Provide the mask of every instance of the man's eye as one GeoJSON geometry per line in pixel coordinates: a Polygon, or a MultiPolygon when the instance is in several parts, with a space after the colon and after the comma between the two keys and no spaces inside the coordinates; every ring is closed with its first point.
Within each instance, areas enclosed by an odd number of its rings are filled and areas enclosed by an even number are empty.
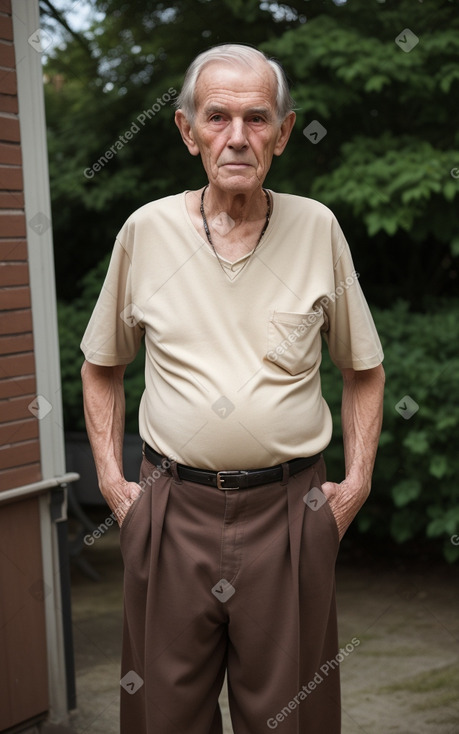
{"type": "Polygon", "coordinates": [[[218,114],[214,114],[210,119],[215,122],[219,122],[223,119],[222,115],[218,114]]]}

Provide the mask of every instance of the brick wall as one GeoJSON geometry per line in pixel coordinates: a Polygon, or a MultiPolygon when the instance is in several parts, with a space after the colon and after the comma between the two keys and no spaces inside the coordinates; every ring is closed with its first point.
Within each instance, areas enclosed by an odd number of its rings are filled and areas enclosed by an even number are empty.
{"type": "Polygon", "coordinates": [[[27,227],[25,219],[22,168],[12,21],[10,0],[0,0],[0,490],[12,488],[36,481],[41,478],[38,432],[38,421],[33,412],[33,402],[36,396],[35,370],[27,247],[27,227]]]}

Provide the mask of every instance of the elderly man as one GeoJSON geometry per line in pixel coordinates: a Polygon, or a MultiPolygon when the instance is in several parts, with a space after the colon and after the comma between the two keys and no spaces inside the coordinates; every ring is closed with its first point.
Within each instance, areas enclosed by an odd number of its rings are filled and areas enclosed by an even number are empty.
{"type": "Polygon", "coordinates": [[[330,210],[310,199],[276,193],[262,187],[273,157],[283,153],[296,118],[281,66],[251,47],[224,44],[198,55],[186,75],[174,120],[191,155],[201,157],[208,181],[202,188],[151,202],[132,214],[118,234],[105,283],[81,344],[86,358],[82,371],[87,426],[103,495],[119,519],[125,574],[125,618],[121,702],[122,734],[216,734],[222,731],[218,699],[226,670],[234,734],[263,734],[277,728],[284,734],[337,734],[340,730],[339,659],[334,591],[334,567],[340,539],[369,493],[381,422],[383,385],[382,349],[342,231],[330,210]],[[125,366],[134,359],[143,336],[146,344],[145,387],[138,414],[144,453],[139,484],[124,480],[122,462],[125,366]],[[319,372],[322,336],[343,379],[342,413],[346,470],[343,481],[326,481],[322,452],[331,439],[332,419],[321,393],[319,372]]]}

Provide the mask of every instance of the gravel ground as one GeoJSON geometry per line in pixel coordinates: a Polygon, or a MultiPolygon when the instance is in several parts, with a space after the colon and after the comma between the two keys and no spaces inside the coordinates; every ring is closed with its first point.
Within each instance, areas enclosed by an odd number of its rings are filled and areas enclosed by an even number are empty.
{"type": "MultiPolygon", "coordinates": [[[[355,637],[359,642],[342,662],[342,690],[343,734],[459,734],[459,596],[458,569],[437,562],[427,564],[417,560],[403,563],[363,554],[361,548],[359,554],[342,552],[337,563],[337,585],[341,646],[345,647],[355,637]]],[[[122,567],[116,527],[112,528],[83,555],[103,577],[98,583],[90,580],[77,567],[72,570],[72,593],[78,708],[71,716],[71,725],[78,734],[119,734],[118,701],[120,651],[121,647],[122,567]]],[[[225,725],[224,734],[232,734],[226,695],[222,691],[221,702],[225,725]]],[[[281,724],[277,731],[282,734],[281,724]]]]}

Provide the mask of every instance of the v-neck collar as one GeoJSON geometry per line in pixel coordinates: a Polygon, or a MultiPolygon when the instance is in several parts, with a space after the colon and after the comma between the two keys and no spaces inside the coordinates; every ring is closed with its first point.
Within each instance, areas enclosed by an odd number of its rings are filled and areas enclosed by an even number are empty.
{"type": "MultiPolygon", "coordinates": [[[[234,280],[243,269],[247,261],[254,253],[253,249],[235,261],[230,261],[218,254],[218,258],[208,242],[203,238],[194,225],[187,207],[186,200],[186,195],[192,190],[185,190],[181,196],[182,205],[187,223],[204,249],[216,262],[220,261],[230,281],[234,280]]],[[[268,190],[269,194],[271,195],[272,209],[270,220],[262,239],[256,249],[256,253],[260,252],[266,245],[269,241],[276,226],[280,204],[280,200],[274,191],[268,190]]]]}

